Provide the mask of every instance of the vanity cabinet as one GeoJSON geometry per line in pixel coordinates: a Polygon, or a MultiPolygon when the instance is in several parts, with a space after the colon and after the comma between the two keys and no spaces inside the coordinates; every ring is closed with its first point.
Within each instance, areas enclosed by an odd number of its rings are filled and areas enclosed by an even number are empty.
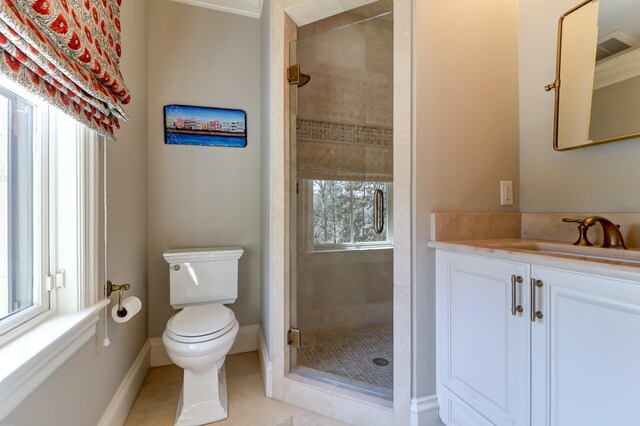
{"type": "Polygon", "coordinates": [[[640,283],[575,272],[566,271],[531,265],[531,276],[544,284],[538,291],[537,307],[544,315],[543,319],[531,324],[531,381],[532,425],[640,425],[640,283]]]}
{"type": "Polygon", "coordinates": [[[437,344],[437,367],[438,395],[441,419],[448,425],[525,425],[528,421],[528,392],[524,391],[528,386],[529,338],[529,320],[524,311],[518,313],[517,306],[525,306],[527,298],[526,285],[529,280],[528,265],[500,260],[440,251],[437,254],[437,344]],[[512,313],[513,294],[515,298],[516,312],[512,313]]]}
{"type": "Polygon", "coordinates": [[[488,257],[437,250],[437,378],[441,420],[448,425],[554,425],[640,425],[640,283],[488,257]]]}

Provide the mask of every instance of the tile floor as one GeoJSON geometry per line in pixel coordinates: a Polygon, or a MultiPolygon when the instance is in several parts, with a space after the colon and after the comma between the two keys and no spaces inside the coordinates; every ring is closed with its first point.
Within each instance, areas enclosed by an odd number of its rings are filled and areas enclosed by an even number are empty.
{"type": "MultiPolygon", "coordinates": [[[[212,424],[219,425],[254,426],[338,426],[346,424],[266,397],[264,391],[257,352],[229,355],[225,361],[229,401],[229,418],[212,424]]],[[[174,365],[151,368],[129,413],[125,426],[173,426],[175,418],[175,413],[182,383],[182,370],[174,365]]]]}
{"type": "Polygon", "coordinates": [[[346,334],[339,334],[314,335],[304,341],[302,347],[298,353],[298,365],[329,374],[330,375],[350,379],[354,385],[373,390],[378,390],[378,393],[391,395],[393,386],[393,339],[391,327],[371,329],[365,329],[346,334]],[[378,364],[374,363],[375,359],[378,364]]]}

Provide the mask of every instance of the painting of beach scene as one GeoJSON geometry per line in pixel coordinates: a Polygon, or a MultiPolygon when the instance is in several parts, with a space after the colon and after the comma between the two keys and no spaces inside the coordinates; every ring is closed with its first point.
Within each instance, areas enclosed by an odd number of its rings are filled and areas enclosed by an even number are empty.
{"type": "Polygon", "coordinates": [[[165,131],[165,144],[233,147],[245,148],[247,144],[246,121],[246,113],[242,110],[176,105],[168,105],[164,107],[165,131]]]}

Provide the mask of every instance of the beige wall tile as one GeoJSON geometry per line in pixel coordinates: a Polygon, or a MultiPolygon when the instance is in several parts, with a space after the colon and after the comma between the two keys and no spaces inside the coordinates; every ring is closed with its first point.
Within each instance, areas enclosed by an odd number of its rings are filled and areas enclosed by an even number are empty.
{"type": "MultiPolygon", "coordinates": [[[[572,218],[583,219],[590,216],[601,216],[610,220],[615,224],[620,226],[620,230],[628,247],[640,247],[640,213],[611,213],[577,212],[567,212],[563,213],[522,213],[522,238],[547,240],[568,242],[572,243],[578,239],[579,235],[576,223],[566,223],[562,222],[562,218],[572,218]]],[[[601,244],[602,240],[602,230],[599,225],[595,225],[589,229],[587,236],[593,244],[601,244]]]]}
{"type": "Polygon", "coordinates": [[[521,234],[521,215],[516,213],[435,213],[431,217],[432,222],[431,239],[437,241],[470,240],[481,239],[512,238],[519,238],[521,234]]]}

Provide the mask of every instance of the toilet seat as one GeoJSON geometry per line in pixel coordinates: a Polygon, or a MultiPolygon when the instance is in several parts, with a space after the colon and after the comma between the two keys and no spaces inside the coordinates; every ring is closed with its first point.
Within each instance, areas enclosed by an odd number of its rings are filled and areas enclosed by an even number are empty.
{"type": "Polygon", "coordinates": [[[237,322],[233,311],[221,304],[207,304],[203,305],[188,306],[178,313],[169,319],[165,332],[169,338],[177,342],[184,343],[199,343],[217,339],[230,331],[237,322]]]}

